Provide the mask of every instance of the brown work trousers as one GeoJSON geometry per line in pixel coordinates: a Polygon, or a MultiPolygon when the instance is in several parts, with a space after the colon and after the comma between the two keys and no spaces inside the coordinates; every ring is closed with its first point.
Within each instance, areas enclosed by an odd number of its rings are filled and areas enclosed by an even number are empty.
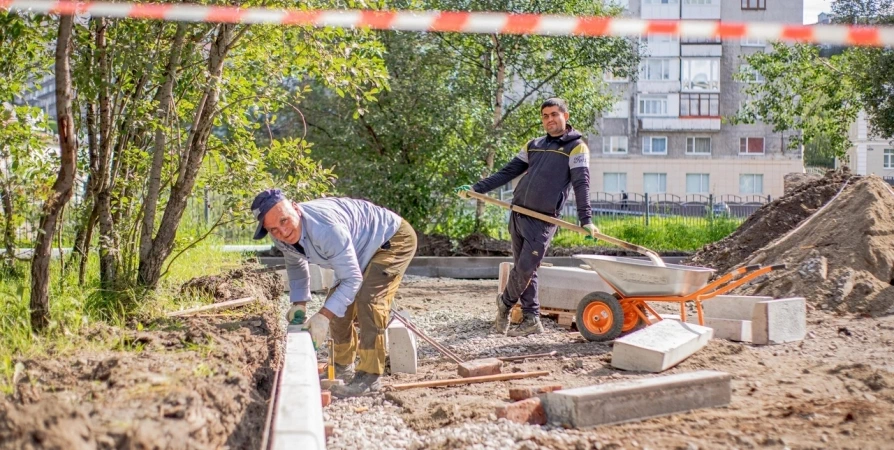
{"type": "Polygon", "coordinates": [[[388,322],[393,299],[397,291],[402,278],[416,250],[417,244],[416,234],[409,222],[403,221],[394,236],[390,237],[390,248],[377,251],[364,271],[362,284],[352,304],[348,308],[343,318],[336,317],[331,321],[330,330],[335,348],[335,362],[340,365],[350,365],[359,355],[359,362],[355,370],[380,375],[384,372],[386,352],[385,345],[385,332],[388,322]],[[357,331],[354,325],[356,319],[359,329],[359,343],[357,331]]]}

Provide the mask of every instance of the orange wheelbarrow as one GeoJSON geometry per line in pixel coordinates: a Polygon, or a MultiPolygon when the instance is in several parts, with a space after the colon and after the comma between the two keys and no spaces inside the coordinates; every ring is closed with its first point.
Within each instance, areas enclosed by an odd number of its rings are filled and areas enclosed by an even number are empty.
{"type": "Polygon", "coordinates": [[[786,265],[760,266],[749,266],[736,269],[708,284],[714,270],[708,268],[669,264],[662,267],[651,261],[630,258],[596,255],[573,255],[587,264],[583,267],[595,271],[615,292],[593,292],[587,295],[579,302],[575,318],[578,330],[589,341],[606,341],[661,320],[661,316],[646,302],[667,302],[679,304],[681,321],[686,321],[685,303],[691,301],[695,303],[699,324],[704,325],[703,311],[701,302],[726,293],[760,276],[775,270],[783,269],[786,265]]]}

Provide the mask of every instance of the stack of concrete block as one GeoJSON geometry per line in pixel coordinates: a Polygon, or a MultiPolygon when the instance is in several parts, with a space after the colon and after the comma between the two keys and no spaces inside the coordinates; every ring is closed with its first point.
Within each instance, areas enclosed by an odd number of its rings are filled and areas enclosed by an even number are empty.
{"type": "Polygon", "coordinates": [[[713,333],[711,328],[689,323],[683,323],[677,320],[662,320],[652,325],[622,337],[614,340],[611,365],[622,370],[641,371],[657,373],[671,368],[706,346],[713,333]]]}
{"type": "MultiPolygon", "coordinates": [[[[313,292],[326,292],[334,286],[334,270],[323,268],[315,264],[309,264],[308,268],[310,276],[310,290],[313,292]]],[[[289,292],[290,288],[286,270],[277,271],[284,283],[284,291],[289,292]]]]}
{"type": "Polygon", "coordinates": [[[320,384],[317,365],[316,353],[309,333],[300,330],[300,326],[288,326],[284,362],[278,388],[279,392],[274,425],[271,435],[273,449],[326,449],[320,384]]]}
{"type": "Polygon", "coordinates": [[[704,319],[705,325],[714,328],[714,337],[741,342],[749,342],[762,345],[777,344],[802,340],[806,334],[806,302],[804,298],[773,299],[772,297],[724,295],[712,298],[703,302],[704,319]]]}
{"type": "MultiPolygon", "coordinates": [[[[598,274],[592,271],[579,268],[569,267],[542,266],[537,270],[538,278],[538,293],[541,307],[576,311],[578,304],[583,297],[590,293],[598,291],[613,293],[614,291],[598,274]]],[[[501,263],[499,273],[499,292],[503,292],[513,263],[501,263]]]]}
{"type": "Polygon", "coordinates": [[[547,393],[540,396],[549,423],[563,427],[586,428],[602,425],[640,420],[647,418],[704,408],[727,406],[731,398],[731,376],[727,373],[712,371],[693,372],[642,379],[622,381],[547,393]]]}

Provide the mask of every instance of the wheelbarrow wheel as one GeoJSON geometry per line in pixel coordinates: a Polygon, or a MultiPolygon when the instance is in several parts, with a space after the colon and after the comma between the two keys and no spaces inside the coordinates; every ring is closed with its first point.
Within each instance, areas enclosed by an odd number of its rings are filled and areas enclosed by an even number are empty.
{"type": "MultiPolygon", "coordinates": [[[[622,333],[626,334],[644,328],[646,323],[635,311],[636,306],[634,306],[633,302],[624,302],[621,307],[622,309],[624,318],[622,328],[622,333]]],[[[639,310],[644,314],[646,314],[645,308],[641,306],[638,306],[639,310]]]]}
{"type": "Polygon", "coordinates": [[[614,295],[604,292],[593,292],[585,296],[579,303],[576,315],[576,321],[579,332],[589,341],[605,341],[613,339],[621,334],[624,323],[624,314],[620,302],[614,295]]]}

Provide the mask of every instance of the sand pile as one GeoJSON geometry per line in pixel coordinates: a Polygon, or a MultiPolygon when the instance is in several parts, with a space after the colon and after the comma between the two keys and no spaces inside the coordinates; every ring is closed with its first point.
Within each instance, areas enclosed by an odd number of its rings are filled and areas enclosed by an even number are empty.
{"type": "Polygon", "coordinates": [[[746,258],[738,258],[729,264],[743,263],[767,265],[785,263],[787,268],[739,289],[739,293],[754,295],[767,295],[779,298],[802,296],[815,306],[824,309],[874,315],[884,314],[894,306],[894,198],[894,190],[878,176],[870,176],[852,180],[841,194],[790,234],[767,245],[746,258]]]}
{"type": "Polygon", "coordinates": [[[827,173],[824,177],[804,182],[792,187],[787,194],[760,208],[754,213],[731,235],[719,241],[704,247],[691,258],[688,264],[714,268],[721,274],[742,263],[754,252],[787,233],[813,214],[836,194],[847,180],[853,178],[849,172],[832,171],[827,173]]]}

